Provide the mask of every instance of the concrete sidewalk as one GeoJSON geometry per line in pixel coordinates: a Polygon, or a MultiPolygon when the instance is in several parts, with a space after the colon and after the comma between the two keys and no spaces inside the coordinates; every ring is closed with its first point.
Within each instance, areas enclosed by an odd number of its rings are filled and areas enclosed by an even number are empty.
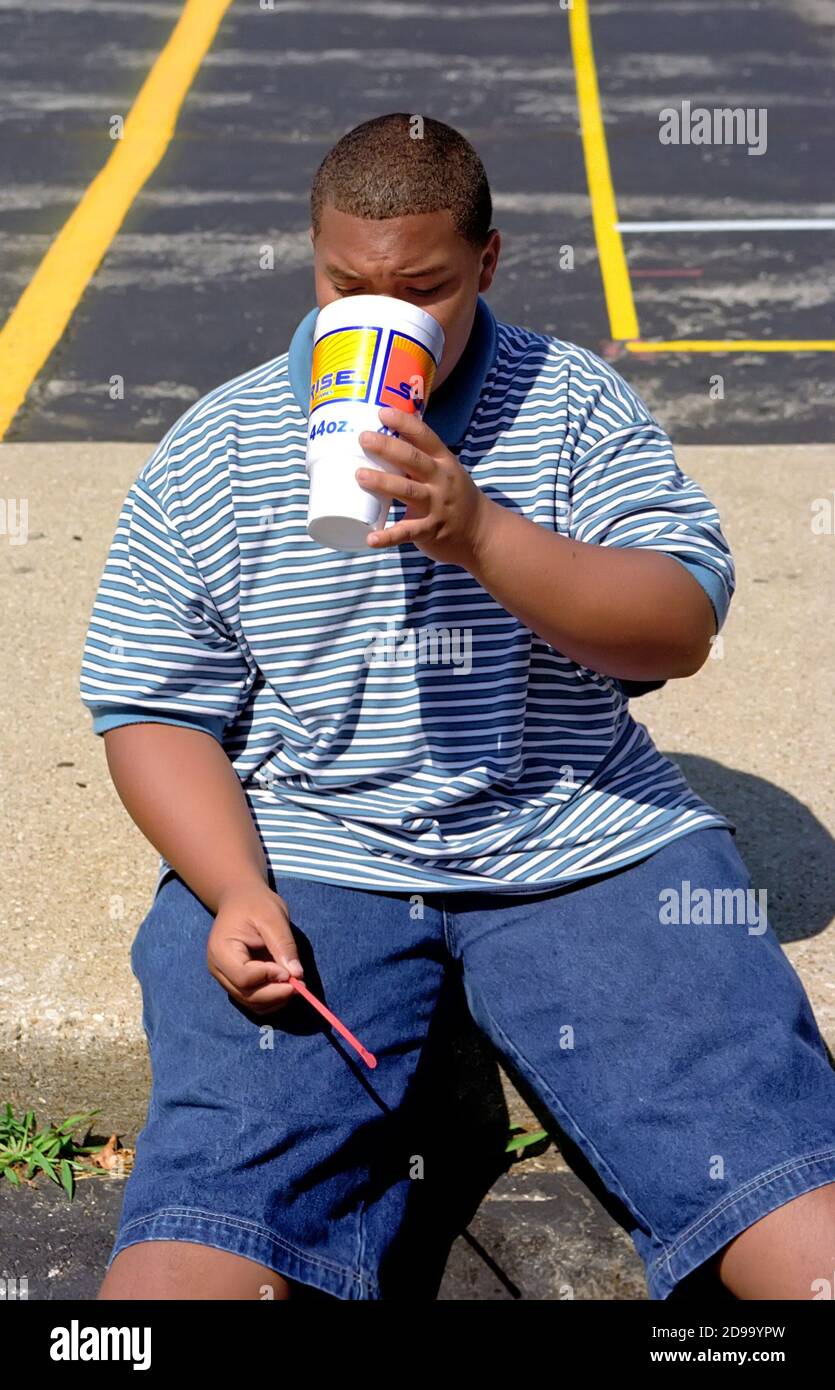
{"type": "MultiPolygon", "coordinates": [[[[95,591],[125,492],[151,451],[146,445],[48,445],[0,446],[0,516],[14,517],[9,499],[28,503],[28,541],[21,545],[0,534],[3,605],[6,733],[0,754],[6,851],[0,946],[0,1101],[35,1110],[41,1122],[99,1106],[98,1134],[116,1131],[131,1144],[144,1119],[149,1079],[138,986],[129,969],[129,947],[155,884],[158,856],[127,817],[107,774],[102,741],[93,736],[77,690],[82,647],[95,591]]],[[[633,709],[663,750],[674,755],[697,790],[739,824],[737,842],[757,888],[767,888],[769,916],[810,995],[822,1032],[835,1051],[835,871],[832,708],[835,557],[832,517],[835,459],[829,447],[679,448],[679,463],[715,500],[738,565],[738,591],[714,656],[698,675],[635,702],[633,709]],[[816,534],[812,518],[829,498],[829,533],[816,534]]],[[[627,1238],[579,1184],[554,1146],[501,1177],[449,1261],[443,1298],[559,1297],[565,1283],[577,1297],[646,1297],[640,1267],[627,1238]]],[[[506,1077],[502,1083],[511,1123],[539,1125],[506,1077]]],[[[461,1048],[463,1073],[481,1068],[496,1078],[493,1060],[470,1040],[461,1048]]],[[[484,1123],[505,1125],[500,1093],[484,1123]]]]}

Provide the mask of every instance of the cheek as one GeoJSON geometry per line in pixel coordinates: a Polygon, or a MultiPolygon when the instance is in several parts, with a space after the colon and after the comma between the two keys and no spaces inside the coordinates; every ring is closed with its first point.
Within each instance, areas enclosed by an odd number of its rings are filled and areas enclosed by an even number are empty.
{"type": "Polygon", "coordinates": [[[468,334],[461,324],[456,322],[445,325],[442,321],[441,326],[444,331],[444,347],[441,362],[441,368],[446,371],[450,369],[450,364],[454,365],[466,345],[468,334]]]}
{"type": "Polygon", "coordinates": [[[318,308],[321,309],[340,297],[338,294],[328,282],[316,282],[316,296],[318,308]]]}
{"type": "Polygon", "coordinates": [[[471,303],[466,299],[463,303],[457,296],[455,301],[450,301],[446,307],[447,311],[443,316],[438,316],[445,335],[444,355],[446,359],[447,354],[460,353],[466,345],[470,334],[473,317],[471,303]]]}
{"type": "Polygon", "coordinates": [[[328,276],[314,267],[314,287],[315,295],[319,308],[321,308],[337,299],[339,296],[328,276]]]}

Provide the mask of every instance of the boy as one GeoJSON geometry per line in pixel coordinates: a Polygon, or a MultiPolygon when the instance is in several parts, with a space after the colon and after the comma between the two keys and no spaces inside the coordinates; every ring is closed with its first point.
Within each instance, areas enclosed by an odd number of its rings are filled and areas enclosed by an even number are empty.
{"type": "Polygon", "coordinates": [[[495,319],[484,301],[501,251],[486,176],[475,150],[452,128],[426,117],[423,139],[410,139],[409,116],[397,113],[364,123],[341,139],[316,171],[311,200],[317,305],[299,325],[287,353],[210,393],[175,424],[129,490],[94,605],[81,688],[125,808],[163,857],[156,895],[132,945],[153,1069],[153,1090],[101,1298],[241,1298],[314,1292],[348,1300],[392,1297],[394,1249],[421,1187],[408,1171],[446,1054],[435,1023],[444,982],[458,970],[474,1019],[578,1148],[622,1210],[655,1300],[669,1297],[696,1269],[710,1270],[736,1298],[806,1298],[835,1253],[835,1077],[803,987],[766,921],[671,926],[661,907],[677,884],[745,897],[751,881],[734,847],[732,824],[700,799],[629,712],[628,695],[701,668],[735,586],[732,559],[713,504],[676,465],[670,441],[623,379],[589,351],[495,319]],[[313,324],[319,307],[351,292],[390,294],[425,307],[445,328],[445,350],[424,416],[384,410],[364,446],[408,475],[375,472],[362,483],[393,502],[388,525],[357,555],[323,549],[307,537],[305,453],[313,324]],[[465,671],[451,662],[373,659],[369,639],[390,628],[464,634],[473,649],[465,671]],[[379,1059],[369,1074],[286,981],[302,977],[379,1059]]]}

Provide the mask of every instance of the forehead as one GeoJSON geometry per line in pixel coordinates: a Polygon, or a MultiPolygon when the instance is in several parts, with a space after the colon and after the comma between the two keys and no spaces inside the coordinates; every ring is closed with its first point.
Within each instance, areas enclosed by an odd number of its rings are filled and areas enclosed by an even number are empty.
{"type": "Polygon", "coordinates": [[[457,231],[448,210],[384,219],[369,219],[354,217],[326,203],[322,212],[320,230],[314,244],[315,256],[324,263],[339,264],[356,270],[361,265],[408,269],[436,263],[442,259],[450,263],[466,254],[467,244],[457,231]]]}

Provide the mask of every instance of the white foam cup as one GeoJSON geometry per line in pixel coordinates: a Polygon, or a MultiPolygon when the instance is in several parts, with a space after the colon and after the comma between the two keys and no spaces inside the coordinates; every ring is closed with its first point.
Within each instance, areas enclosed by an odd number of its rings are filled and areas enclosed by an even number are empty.
{"type": "Polygon", "coordinates": [[[320,310],[315,323],[306,462],[309,479],[308,533],[318,544],[335,550],[372,552],[365,542],[370,530],[383,530],[392,500],[373,495],[356,480],[355,471],[361,467],[403,475],[400,468],[365,451],[357,438],[363,430],[384,432],[378,411],[383,404],[423,416],[444,345],[444,330],[432,315],[409,302],[382,295],[352,295],[335,301],[320,310]]]}

